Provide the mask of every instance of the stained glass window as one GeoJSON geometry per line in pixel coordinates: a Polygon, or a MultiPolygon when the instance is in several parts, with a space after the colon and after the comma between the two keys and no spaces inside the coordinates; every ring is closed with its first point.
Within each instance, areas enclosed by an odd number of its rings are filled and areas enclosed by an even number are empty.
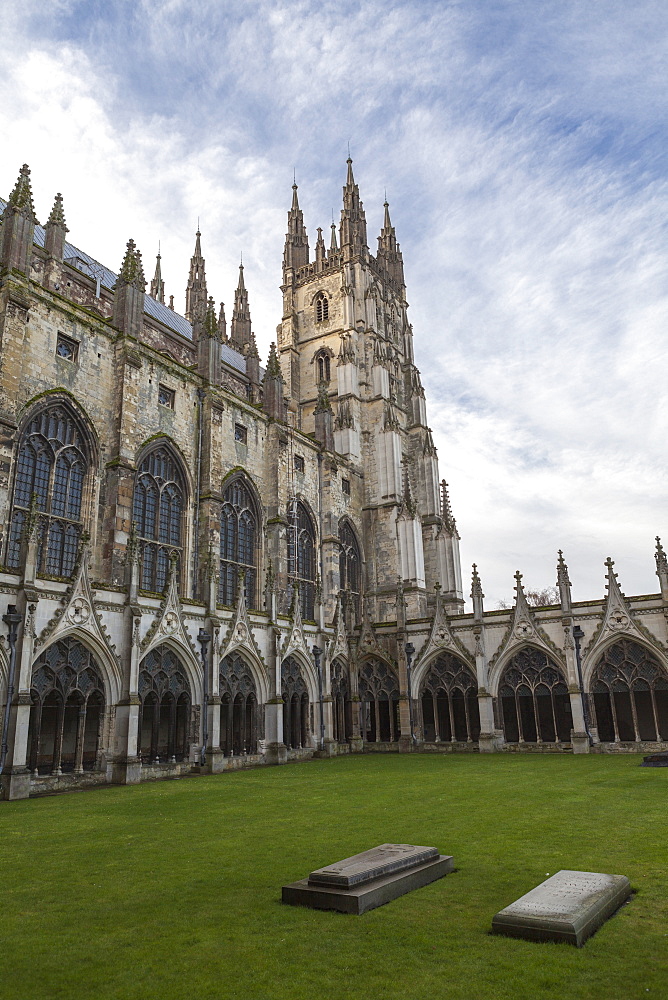
{"type": "Polygon", "coordinates": [[[140,585],[142,589],[161,594],[166,586],[169,572],[170,558],[175,557],[180,564],[182,553],[182,518],[184,506],[184,489],[182,477],[175,460],[166,447],[160,447],[146,456],[141,463],[136,477],[133,501],[133,521],[141,549],[141,568],[140,585]]]}
{"type": "Polygon", "coordinates": [[[236,599],[240,570],[243,574],[246,604],[252,608],[257,607],[257,557],[256,553],[257,541],[257,518],[254,504],[250,490],[242,479],[237,479],[225,489],[220,521],[220,563],[219,600],[222,604],[233,605],[236,599]]]}

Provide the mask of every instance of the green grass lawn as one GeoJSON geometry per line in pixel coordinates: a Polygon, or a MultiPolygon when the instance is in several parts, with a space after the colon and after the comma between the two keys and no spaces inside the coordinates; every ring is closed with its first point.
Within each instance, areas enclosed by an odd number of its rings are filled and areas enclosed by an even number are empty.
{"type": "Polygon", "coordinates": [[[130,1000],[354,1000],[629,1000],[668,997],[668,769],[641,769],[637,756],[477,755],[369,755],[129,787],[116,787],[0,805],[0,997],[4,1000],[83,998],[130,1000]],[[456,873],[359,917],[281,905],[281,886],[319,867],[387,841],[432,845],[455,857],[456,873]],[[526,942],[488,934],[493,914],[561,868],[627,874],[637,894],[580,949],[565,945],[526,942]]]}

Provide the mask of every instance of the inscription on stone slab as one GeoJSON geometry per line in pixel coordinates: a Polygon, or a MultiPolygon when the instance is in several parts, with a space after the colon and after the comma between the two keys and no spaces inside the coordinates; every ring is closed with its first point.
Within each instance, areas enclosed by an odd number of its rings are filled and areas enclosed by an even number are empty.
{"type": "Polygon", "coordinates": [[[333,865],[319,869],[311,873],[308,880],[309,885],[348,888],[361,885],[370,881],[435,860],[439,857],[438,848],[430,847],[388,843],[345,859],[333,865]]]}
{"type": "Polygon", "coordinates": [[[493,930],[499,933],[532,939],[568,941],[579,946],[630,897],[631,889],[628,879],[620,875],[562,870],[495,915],[492,922],[493,930]]]}

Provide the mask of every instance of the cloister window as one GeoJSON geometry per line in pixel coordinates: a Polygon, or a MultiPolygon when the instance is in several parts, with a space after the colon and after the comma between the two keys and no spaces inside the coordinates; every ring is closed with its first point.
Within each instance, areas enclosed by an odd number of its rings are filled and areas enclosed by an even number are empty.
{"type": "Polygon", "coordinates": [[[283,712],[283,741],[286,746],[292,749],[297,749],[308,746],[310,740],[309,707],[308,691],[299,664],[295,658],[288,656],[281,665],[281,692],[284,705],[283,712]]]}
{"type": "Polygon", "coordinates": [[[395,742],[400,736],[399,714],[399,688],[396,676],[389,666],[380,660],[373,660],[362,663],[359,674],[360,720],[360,731],[363,739],[369,742],[395,742]]]}
{"type": "Polygon", "coordinates": [[[139,738],[138,752],[144,763],[180,761],[187,757],[190,738],[191,690],[184,668],[175,653],[169,647],[162,645],[151,650],[140,665],[138,692],[140,697],[139,738]]]}
{"type": "Polygon", "coordinates": [[[317,380],[319,384],[323,382],[330,383],[330,358],[326,351],[321,351],[316,357],[317,380]]]}
{"type": "Polygon", "coordinates": [[[347,741],[352,734],[351,717],[351,709],[347,666],[337,658],[333,663],[331,669],[331,682],[333,725],[333,739],[341,743],[347,741]]]}
{"type": "Polygon", "coordinates": [[[91,652],[77,639],[69,638],[55,642],[40,655],[34,666],[31,684],[31,704],[28,739],[29,768],[40,774],[79,773],[99,767],[99,751],[105,703],[104,688],[100,670],[91,652]]]}
{"type": "Polygon", "coordinates": [[[529,646],[516,653],[504,671],[501,680],[499,696],[506,742],[571,742],[572,720],[569,695],[563,674],[548,658],[544,652],[529,646]]]}
{"type": "Polygon", "coordinates": [[[479,740],[480,723],[477,693],[477,682],[472,670],[463,662],[451,654],[443,652],[433,661],[421,686],[420,705],[422,716],[423,737],[426,742],[436,741],[469,742],[479,740]]]}
{"type": "Polygon", "coordinates": [[[316,322],[321,322],[327,320],[329,316],[329,305],[327,296],[324,292],[320,292],[316,297],[315,302],[315,310],[316,322]]]}
{"type": "Polygon", "coordinates": [[[601,742],[627,742],[668,740],[668,677],[656,658],[646,648],[630,639],[625,638],[619,640],[605,650],[597,665],[592,678],[590,700],[593,704],[594,716],[601,742]]]}
{"type": "Polygon", "coordinates": [[[141,589],[161,594],[166,587],[171,557],[175,557],[180,564],[182,553],[182,522],[185,492],[182,478],[176,462],[166,447],[160,447],[147,455],[140,464],[135,483],[133,503],[133,519],[141,550],[141,589]]]}
{"type": "Polygon", "coordinates": [[[40,410],[26,426],[19,442],[6,561],[9,568],[19,568],[21,537],[33,496],[39,513],[38,572],[68,578],[74,570],[82,527],[82,509],[85,481],[90,461],[78,420],[66,404],[57,403],[40,410]]]}
{"type": "Polygon", "coordinates": [[[220,560],[219,601],[226,605],[234,605],[238,589],[239,573],[243,573],[246,604],[252,608],[256,607],[257,593],[257,517],[251,492],[243,480],[237,479],[224,490],[224,502],[221,510],[220,523],[220,560]]]}
{"type": "Polygon", "coordinates": [[[359,621],[361,584],[361,552],[355,534],[349,522],[344,520],[340,525],[339,532],[339,541],[340,545],[339,556],[340,588],[353,611],[354,619],[359,621]]]}
{"type": "Polygon", "coordinates": [[[226,756],[234,756],[257,753],[258,741],[261,731],[261,724],[256,685],[248,665],[239,655],[231,655],[222,660],[220,666],[220,693],[221,697],[220,718],[220,745],[226,756]]]}
{"type": "Polygon", "coordinates": [[[314,620],[316,568],[316,538],[311,517],[305,507],[300,501],[293,502],[288,533],[288,573],[293,583],[299,586],[300,611],[303,619],[314,620]]]}

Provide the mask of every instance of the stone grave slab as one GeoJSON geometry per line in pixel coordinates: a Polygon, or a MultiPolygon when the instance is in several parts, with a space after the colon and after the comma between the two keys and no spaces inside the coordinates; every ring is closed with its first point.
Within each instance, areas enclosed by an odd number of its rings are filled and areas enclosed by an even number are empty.
{"type": "Polygon", "coordinates": [[[419,888],[451,872],[454,866],[452,856],[441,856],[437,848],[387,843],[312,872],[308,878],[282,887],[282,902],[292,905],[301,905],[321,909],[331,909],[358,915],[392,900],[414,889],[419,888]]]}
{"type": "Polygon", "coordinates": [[[580,947],[632,894],[627,876],[567,870],[561,870],[494,916],[491,927],[496,933],[533,940],[565,941],[580,947]]]}

